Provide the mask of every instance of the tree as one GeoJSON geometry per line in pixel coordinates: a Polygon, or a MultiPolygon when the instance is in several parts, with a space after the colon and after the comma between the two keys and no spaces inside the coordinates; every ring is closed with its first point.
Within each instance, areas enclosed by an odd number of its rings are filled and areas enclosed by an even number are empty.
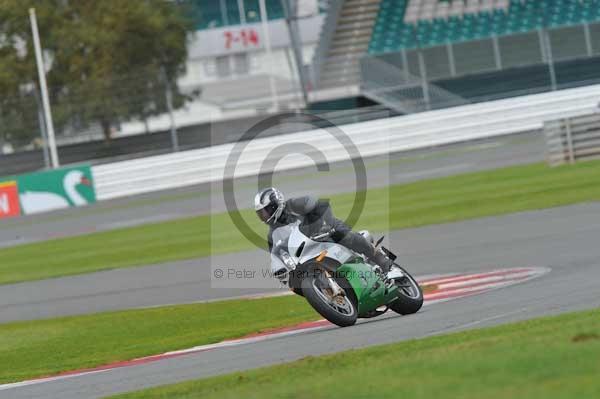
{"type": "MultiPolygon", "coordinates": [[[[26,98],[30,101],[37,89],[37,74],[28,14],[29,7],[36,7],[41,40],[48,71],[47,78],[56,129],[63,129],[86,126],[93,123],[100,124],[107,141],[115,124],[134,118],[143,119],[166,111],[165,88],[185,72],[188,34],[193,30],[193,25],[181,6],[164,0],[1,0],[0,5],[0,118],[31,118],[31,113],[22,113],[23,103],[15,100],[26,98]],[[19,109],[14,103],[21,103],[19,109]]],[[[189,98],[178,91],[177,84],[172,84],[174,105],[180,106],[189,98]]],[[[25,137],[27,128],[17,129],[18,122],[13,120],[11,133],[25,137]]]]}

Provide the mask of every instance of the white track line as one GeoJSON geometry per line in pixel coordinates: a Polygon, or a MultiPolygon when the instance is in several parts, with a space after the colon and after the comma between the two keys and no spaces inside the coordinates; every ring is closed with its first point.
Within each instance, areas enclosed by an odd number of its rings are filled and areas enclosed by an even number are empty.
{"type": "Polygon", "coordinates": [[[439,290],[450,288],[471,287],[475,284],[479,285],[483,283],[491,283],[509,281],[518,280],[522,278],[526,278],[531,276],[531,272],[525,272],[521,273],[505,276],[494,276],[490,277],[471,280],[463,281],[458,280],[455,282],[439,284],[435,284],[439,290]]]}
{"type": "MultiPolygon", "coordinates": [[[[519,273],[530,272],[530,268],[516,268],[514,269],[504,269],[506,270],[499,269],[488,272],[482,273],[463,274],[457,275],[456,274],[434,279],[429,279],[422,281],[423,284],[428,285],[436,285],[455,282],[456,281],[464,281],[469,279],[472,280],[479,278],[485,278],[493,276],[508,276],[519,273]]],[[[540,269],[539,267],[534,269],[540,269]]]]}

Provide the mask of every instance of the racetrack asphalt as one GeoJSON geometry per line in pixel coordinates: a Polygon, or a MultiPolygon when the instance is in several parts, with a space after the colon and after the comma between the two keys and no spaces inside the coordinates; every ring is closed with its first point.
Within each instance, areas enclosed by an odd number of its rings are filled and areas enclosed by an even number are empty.
{"type": "MultiPolygon", "coordinates": [[[[4,390],[0,390],[0,398],[60,398],[65,399],[96,398],[111,394],[290,361],[310,355],[317,355],[480,327],[600,306],[600,248],[597,243],[600,232],[600,202],[570,206],[397,231],[391,235],[391,246],[397,249],[403,264],[415,275],[438,273],[474,272],[516,267],[549,267],[551,271],[540,278],[483,294],[429,306],[413,316],[373,319],[349,328],[333,328],[232,347],[226,347],[151,363],[4,390]]],[[[247,264],[246,254],[238,254],[240,264],[247,264]]],[[[203,286],[189,286],[191,296],[203,286]]],[[[158,287],[155,295],[161,295],[158,287]]]]}
{"type": "MultiPolygon", "coordinates": [[[[269,270],[269,258],[262,249],[135,268],[120,269],[73,276],[0,286],[0,323],[145,307],[224,299],[281,290],[275,280],[262,271],[269,270]],[[250,279],[231,274],[229,270],[236,272],[247,270],[258,272],[250,279]],[[225,277],[218,279],[213,277],[216,269],[223,270],[225,277]]],[[[541,254],[529,252],[527,247],[517,246],[519,240],[542,239],[562,234],[566,229],[593,228],[600,225],[600,202],[531,212],[395,231],[384,242],[398,254],[401,261],[416,275],[456,272],[475,272],[498,268],[528,266],[551,266],[547,258],[537,259],[541,254]],[[521,260],[508,263],[489,260],[485,250],[488,246],[511,245],[517,241],[511,251],[520,248],[521,260]]],[[[548,251],[560,248],[561,242],[548,239],[552,244],[548,251]]],[[[565,261],[570,259],[568,250],[565,261]]]]}
{"type": "MultiPolygon", "coordinates": [[[[259,293],[278,289],[270,278],[263,281],[256,288],[210,289],[210,265],[240,268],[238,259],[244,258],[246,265],[264,270],[266,259],[262,251],[250,251],[241,254],[220,256],[209,259],[197,259],[75,276],[0,286],[0,323],[131,308],[219,299],[259,293]]],[[[0,221],[0,247],[60,237],[206,213],[215,210],[224,210],[221,197],[212,186],[204,185],[178,190],[172,193],[156,193],[99,203],[88,207],[17,219],[0,221]]],[[[543,137],[536,132],[465,143],[393,155],[388,159],[365,160],[369,174],[368,187],[377,187],[397,183],[542,160],[544,153],[543,137]]],[[[348,163],[340,163],[331,168],[335,173],[319,173],[303,171],[284,172],[278,179],[287,195],[307,194],[319,186],[321,195],[348,191],[348,181],[353,181],[352,170],[348,163]]],[[[241,179],[236,185],[240,192],[236,196],[240,204],[251,201],[256,188],[250,179],[241,179]]]]}
{"type": "MultiPolygon", "coordinates": [[[[391,232],[388,244],[414,275],[473,272],[528,266],[549,267],[552,271],[538,279],[479,295],[430,306],[413,316],[372,319],[350,328],[333,328],[244,345],[214,350],[151,363],[0,391],[0,398],[97,398],[116,393],[290,361],[304,357],[479,327],[600,306],[600,249],[597,244],[600,228],[600,202],[564,207],[391,232]]],[[[213,269],[266,269],[268,260],[265,253],[257,250],[192,260],[25,283],[0,286],[0,323],[131,308],[222,299],[238,296],[277,291],[277,285],[271,278],[228,281],[246,288],[216,288],[223,280],[211,278],[213,269]]],[[[218,189],[205,185],[168,192],[111,201],[80,209],[0,222],[0,247],[35,241],[224,210],[218,199],[218,189]]],[[[369,171],[369,188],[422,179],[544,160],[543,138],[539,135],[527,134],[392,155],[389,160],[366,160],[369,171]]],[[[347,164],[340,164],[339,172],[331,175],[302,171],[284,172],[279,184],[290,196],[310,192],[315,186],[328,188],[320,194],[352,191],[345,183],[352,173],[347,164]]],[[[254,192],[254,182],[241,180],[240,200],[254,192]]]]}

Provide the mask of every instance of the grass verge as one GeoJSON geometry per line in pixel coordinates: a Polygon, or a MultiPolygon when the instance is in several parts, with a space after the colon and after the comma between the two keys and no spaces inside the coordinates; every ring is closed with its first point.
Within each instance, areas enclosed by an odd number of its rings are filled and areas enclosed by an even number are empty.
{"type": "MultiPolygon", "coordinates": [[[[569,166],[549,168],[542,164],[527,165],[440,178],[367,191],[367,201],[357,227],[375,230],[397,229],[564,205],[587,201],[600,200],[600,160],[569,166]]],[[[227,214],[215,214],[80,236],[18,246],[0,250],[0,284],[77,274],[103,270],[152,264],[250,249],[253,247],[233,225],[227,214]]],[[[348,214],[354,199],[354,194],[344,194],[331,197],[335,213],[341,217],[348,214]]],[[[250,209],[241,213],[254,231],[264,234],[266,228],[260,224],[250,209]]]]}
{"type": "Polygon", "coordinates": [[[310,357],[293,363],[151,389],[112,397],[112,399],[192,399],[261,398],[410,398],[414,399],[447,398],[478,399],[537,398],[554,399],[600,398],[600,310],[595,310],[534,320],[487,329],[471,331],[318,357],[310,357]]]}
{"type": "Polygon", "coordinates": [[[291,325],[304,321],[317,320],[321,317],[301,298],[296,296],[286,296],[248,300],[237,300],[105,313],[27,322],[19,322],[0,325],[0,383],[20,381],[25,379],[53,374],[63,371],[84,368],[211,343],[242,336],[262,330],[291,325]]]}

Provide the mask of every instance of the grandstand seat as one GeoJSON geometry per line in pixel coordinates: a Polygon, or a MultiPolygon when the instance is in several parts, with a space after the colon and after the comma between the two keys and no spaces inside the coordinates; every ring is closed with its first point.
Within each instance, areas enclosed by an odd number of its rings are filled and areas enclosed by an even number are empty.
{"type": "Polygon", "coordinates": [[[553,28],[591,22],[600,21],[600,0],[454,0],[450,1],[424,0],[410,2],[406,0],[381,0],[380,7],[369,48],[369,54],[377,54],[404,49],[438,46],[450,42],[461,42],[491,37],[508,35],[533,31],[543,27],[553,28]]]}

